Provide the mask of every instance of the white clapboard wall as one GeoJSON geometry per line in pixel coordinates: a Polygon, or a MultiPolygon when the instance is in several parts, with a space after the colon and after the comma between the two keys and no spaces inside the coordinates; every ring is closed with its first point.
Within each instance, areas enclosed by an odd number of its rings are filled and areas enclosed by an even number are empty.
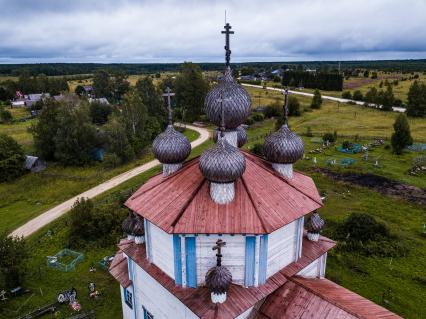
{"type": "Polygon", "coordinates": [[[220,236],[216,235],[212,235],[208,236],[204,235],[200,235],[196,237],[197,278],[197,285],[204,285],[205,281],[205,276],[208,270],[216,265],[216,251],[211,249],[216,245],[216,240],[221,239],[226,242],[226,246],[222,248],[222,265],[227,267],[232,274],[233,283],[243,285],[244,281],[245,249],[245,236],[239,235],[224,235],[220,236]]]}
{"type": "Polygon", "coordinates": [[[322,255],[322,256],[315,260],[299,272],[297,275],[307,278],[324,278],[325,274],[326,263],[327,253],[326,253],[322,255]]]}
{"type": "Polygon", "coordinates": [[[168,234],[150,222],[149,228],[150,234],[150,246],[152,258],[152,262],[172,278],[175,279],[174,272],[174,258],[173,239],[173,235],[168,234]]]}
{"type": "MultiPolygon", "coordinates": [[[[121,301],[122,303],[123,319],[133,319],[134,315],[133,316],[133,311],[126,303],[124,297],[124,293],[123,289],[125,289],[120,285],[119,284],[120,289],[121,301]]],[[[132,287],[128,288],[131,289],[131,288],[132,287]]]]}
{"type": "Polygon", "coordinates": [[[297,221],[295,221],[273,232],[269,236],[268,241],[267,264],[267,278],[268,278],[284,268],[286,266],[294,261],[296,256],[296,239],[298,238],[298,234],[297,221]]]}
{"type": "Polygon", "coordinates": [[[142,307],[143,307],[152,314],[154,318],[175,319],[194,319],[199,318],[177,298],[162,286],[140,267],[136,267],[137,269],[135,273],[135,289],[137,313],[137,319],[144,319],[142,307]]]}

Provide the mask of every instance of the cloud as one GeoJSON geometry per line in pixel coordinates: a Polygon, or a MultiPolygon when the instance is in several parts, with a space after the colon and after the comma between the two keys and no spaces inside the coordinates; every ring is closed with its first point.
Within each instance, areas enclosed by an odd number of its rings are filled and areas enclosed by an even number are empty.
{"type": "Polygon", "coordinates": [[[426,29],[424,23],[426,16],[426,2],[421,0],[392,1],[386,0],[318,0],[208,1],[196,1],[148,0],[140,1],[108,0],[104,1],[78,0],[71,1],[51,0],[0,0],[1,17],[0,22],[0,62],[140,62],[223,61],[223,37],[220,33],[224,23],[224,10],[228,11],[228,20],[235,31],[231,44],[233,61],[267,61],[332,59],[336,60],[359,59],[426,58],[426,29]]]}

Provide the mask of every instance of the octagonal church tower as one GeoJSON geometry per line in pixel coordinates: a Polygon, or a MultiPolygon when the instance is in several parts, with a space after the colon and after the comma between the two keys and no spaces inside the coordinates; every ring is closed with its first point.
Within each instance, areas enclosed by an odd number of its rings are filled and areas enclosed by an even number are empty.
{"type": "Polygon", "coordinates": [[[215,135],[216,144],[198,157],[181,164],[188,155],[188,144],[174,130],[170,119],[168,130],[156,142],[163,165],[167,165],[161,174],[154,176],[138,189],[125,203],[132,213],[123,224],[123,229],[128,237],[120,242],[118,251],[110,267],[110,272],[120,284],[124,319],[158,318],[350,318],[380,316],[388,318],[397,317],[385,309],[325,279],[327,251],[336,245],[333,241],[320,235],[324,222],[316,212],[323,204],[312,178],[293,170],[292,166],[303,154],[303,141],[288,128],[287,120],[280,130],[265,141],[266,160],[239,149],[246,139],[245,131],[240,126],[249,114],[251,105],[249,94],[231,77],[229,36],[233,33],[228,23],[223,32],[226,36],[226,63],[224,75],[208,95],[205,102],[206,112],[212,122],[218,125],[215,135]]]}

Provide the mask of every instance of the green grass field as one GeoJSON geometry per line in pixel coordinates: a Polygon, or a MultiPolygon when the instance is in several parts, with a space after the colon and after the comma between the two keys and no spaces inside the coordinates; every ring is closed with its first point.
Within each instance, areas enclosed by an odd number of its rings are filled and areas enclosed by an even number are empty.
{"type": "MultiPolygon", "coordinates": [[[[0,231],[6,230],[11,231],[21,225],[45,211],[78,194],[97,185],[102,182],[153,159],[152,153],[149,150],[145,155],[131,162],[113,169],[105,167],[104,163],[99,163],[85,167],[65,167],[50,163],[47,169],[39,173],[29,173],[10,183],[0,183],[0,220],[2,221],[0,225],[0,231]]],[[[184,134],[192,141],[200,135],[197,132],[187,129],[184,134]]]]}

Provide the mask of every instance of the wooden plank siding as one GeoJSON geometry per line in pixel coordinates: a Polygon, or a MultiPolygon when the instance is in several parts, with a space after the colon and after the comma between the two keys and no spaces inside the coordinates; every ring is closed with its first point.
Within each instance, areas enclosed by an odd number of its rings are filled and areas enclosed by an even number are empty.
{"type": "Polygon", "coordinates": [[[312,179],[298,172],[294,172],[294,177],[290,182],[283,178],[272,169],[271,164],[246,152],[242,152],[246,158],[246,169],[242,177],[235,182],[236,194],[234,199],[230,204],[220,205],[212,201],[209,192],[209,182],[201,175],[198,165],[198,158],[185,163],[182,168],[173,174],[164,177],[160,174],[153,177],[139,189],[126,201],[125,205],[167,233],[184,234],[268,234],[321,207],[322,203],[316,187],[312,179]]]}
{"type": "Polygon", "coordinates": [[[150,247],[152,261],[168,275],[175,280],[174,265],[174,244],[173,235],[168,234],[158,227],[148,222],[149,226],[150,234],[150,240],[149,240],[151,248],[150,247]]]}
{"type": "Polygon", "coordinates": [[[276,290],[290,279],[294,275],[334,246],[334,242],[321,236],[319,241],[314,243],[304,239],[302,257],[296,262],[289,265],[266,280],[265,284],[258,287],[245,288],[239,285],[232,284],[228,292],[227,302],[219,305],[214,305],[211,301],[210,292],[206,287],[188,288],[181,287],[176,285],[175,281],[154,264],[149,262],[146,258],[146,250],[144,244],[138,245],[125,240],[118,247],[131,257],[135,262],[140,267],[161,286],[177,298],[193,313],[201,318],[217,318],[228,319],[237,317],[255,305],[261,300],[265,298],[276,290]]]}

